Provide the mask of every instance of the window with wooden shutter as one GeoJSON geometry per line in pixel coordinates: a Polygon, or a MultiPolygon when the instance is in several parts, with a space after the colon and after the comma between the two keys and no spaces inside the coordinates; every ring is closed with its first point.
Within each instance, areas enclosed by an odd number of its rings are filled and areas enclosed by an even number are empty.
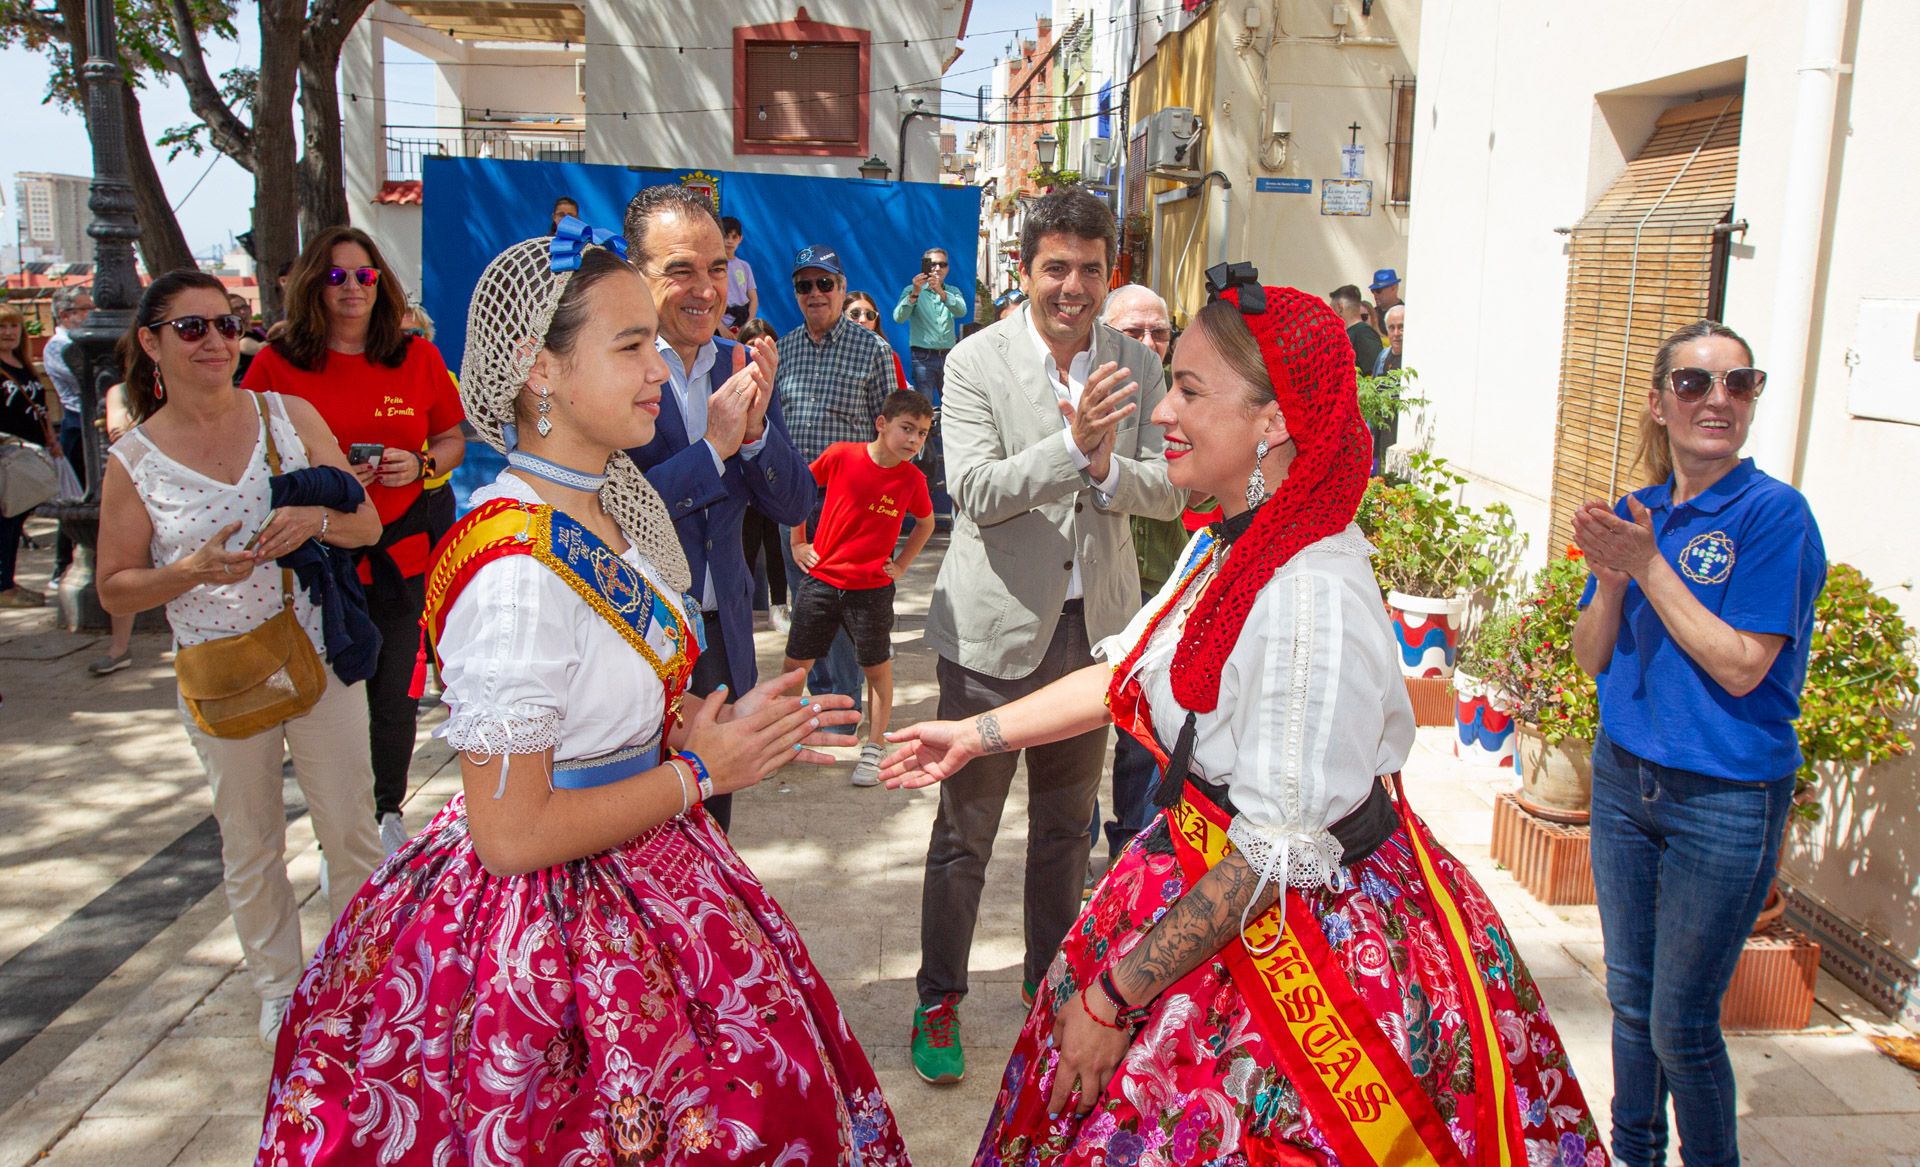
{"type": "Polygon", "coordinates": [[[735,152],[745,154],[794,154],[862,156],[868,151],[870,33],[866,30],[804,21],[736,29],[734,37],[735,97],[735,152]]]}
{"type": "Polygon", "coordinates": [[[1392,81],[1393,111],[1391,129],[1392,135],[1388,143],[1389,159],[1389,182],[1388,205],[1404,207],[1410,205],[1413,150],[1412,146],[1415,118],[1415,81],[1410,78],[1397,78],[1392,81]]]}
{"type": "Polygon", "coordinates": [[[1658,347],[1674,330],[1720,312],[1726,259],[1726,235],[1715,228],[1731,218],[1740,143],[1741,99],[1721,97],[1676,107],[1661,114],[1651,138],[1571,232],[1551,505],[1551,546],[1556,550],[1570,543],[1572,514],[1589,499],[1612,499],[1647,483],[1637,462],[1639,425],[1658,347]]]}

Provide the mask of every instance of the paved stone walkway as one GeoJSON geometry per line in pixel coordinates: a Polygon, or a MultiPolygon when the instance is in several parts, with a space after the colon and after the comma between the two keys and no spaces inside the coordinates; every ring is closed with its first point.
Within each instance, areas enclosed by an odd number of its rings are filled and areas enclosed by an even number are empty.
{"type": "MultiPolygon", "coordinates": [[[[100,680],[84,672],[105,641],[53,631],[49,613],[0,611],[0,934],[0,1049],[21,1018],[62,1006],[0,1063],[0,1165],[232,1166],[251,1162],[270,1059],[252,1036],[258,1005],[239,972],[240,951],[217,884],[208,888],[194,830],[210,813],[205,781],[177,721],[164,635],[136,638],[137,667],[100,680]]],[[[973,958],[973,991],[962,1012],[971,1072],[960,1086],[935,1090],[914,1077],[906,1051],[918,954],[920,870],[937,794],[850,788],[842,767],[789,770],[736,799],[735,838],[747,859],[793,917],[871,1057],[921,1167],[969,1163],[1007,1051],[1021,1023],[1018,889],[1025,834],[1024,803],[1017,783],[987,886],[973,958]]],[[[1733,1036],[1745,1161],[1752,1166],[1920,1167],[1920,1079],[1877,1053],[1863,1035],[1892,1031],[1878,1012],[1823,975],[1814,1027],[1800,1034],[1733,1036]]],[[[1486,858],[1499,774],[1455,761],[1443,731],[1424,730],[1408,771],[1409,794],[1442,839],[1473,866],[1513,930],[1598,1108],[1605,1109],[1610,1067],[1597,918],[1592,908],[1543,908],[1486,858]]],[[[936,543],[900,591],[898,725],[933,712],[932,656],[917,642],[939,549],[936,543]]],[[[408,822],[420,826],[459,786],[448,750],[426,740],[416,755],[408,822]]],[[[289,852],[310,948],[323,930],[313,836],[303,816],[289,825],[289,852]]],[[[23,555],[24,580],[45,580],[46,552],[23,555]]],[[[762,665],[777,664],[783,637],[759,635],[762,665]]]]}

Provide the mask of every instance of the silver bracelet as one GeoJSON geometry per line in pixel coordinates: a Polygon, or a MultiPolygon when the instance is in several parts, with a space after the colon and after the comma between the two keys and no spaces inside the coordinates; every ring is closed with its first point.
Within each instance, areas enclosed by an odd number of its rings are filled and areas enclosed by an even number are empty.
{"type": "Polygon", "coordinates": [[[315,537],[324,542],[328,531],[331,511],[324,508],[318,535],[315,537]]]}
{"type": "Polygon", "coordinates": [[[673,770],[682,798],[682,805],[678,814],[683,816],[691,809],[692,801],[689,785],[691,770],[677,758],[669,757],[665,762],[673,770]]]}

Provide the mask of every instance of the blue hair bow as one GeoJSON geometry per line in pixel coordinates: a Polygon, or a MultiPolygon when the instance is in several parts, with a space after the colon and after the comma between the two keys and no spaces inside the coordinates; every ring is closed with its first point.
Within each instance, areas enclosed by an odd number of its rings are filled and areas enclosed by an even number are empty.
{"type": "Polygon", "coordinates": [[[1206,270],[1205,277],[1210,302],[1222,298],[1225,292],[1235,288],[1239,289],[1238,306],[1244,315],[1258,315],[1266,311],[1266,297],[1257,271],[1250,262],[1220,263],[1206,270]]]}
{"type": "Polygon", "coordinates": [[[598,246],[612,251],[622,259],[627,258],[627,243],[623,235],[606,229],[592,227],[577,217],[569,215],[561,219],[551,240],[551,271],[555,274],[579,270],[587,246],[598,246]]]}

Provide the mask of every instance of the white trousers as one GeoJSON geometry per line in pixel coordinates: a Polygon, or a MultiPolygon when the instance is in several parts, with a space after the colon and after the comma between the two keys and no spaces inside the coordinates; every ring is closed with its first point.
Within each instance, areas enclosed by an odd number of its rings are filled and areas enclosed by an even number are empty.
{"type": "Polygon", "coordinates": [[[283,792],[283,759],[289,752],[327,868],[331,915],[336,919],[384,857],[373,816],[371,756],[365,682],[345,686],[328,670],[328,688],[309,713],[246,739],[223,739],[204,734],[181,704],[182,721],[207,773],[222,844],[224,887],[254,986],[263,999],[291,996],[304,966],[298,910],[285,866],[286,813],[283,792]]]}

